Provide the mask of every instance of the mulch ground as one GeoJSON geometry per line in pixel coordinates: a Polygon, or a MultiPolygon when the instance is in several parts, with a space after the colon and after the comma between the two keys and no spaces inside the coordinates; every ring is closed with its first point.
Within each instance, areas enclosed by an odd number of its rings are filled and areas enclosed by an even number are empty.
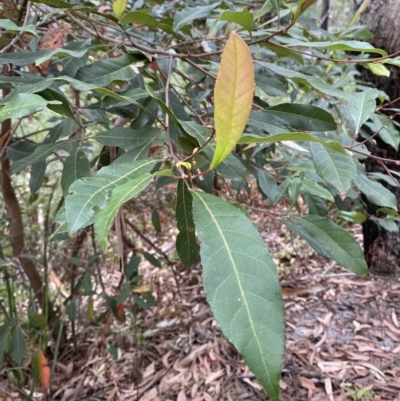
{"type": "MultiPolygon", "coordinates": [[[[268,399],[261,387],[233,347],[222,334],[209,311],[202,289],[201,269],[197,266],[188,275],[145,265],[144,270],[144,284],[150,286],[158,305],[138,314],[135,322],[129,317],[124,324],[112,319],[100,326],[79,325],[75,348],[72,343],[63,347],[51,383],[51,391],[46,395],[39,387],[34,394],[34,400],[161,401],[202,401],[225,400],[263,401],[268,399]],[[109,348],[112,343],[118,355],[116,359],[112,357],[109,348]]],[[[400,400],[400,283],[398,278],[370,276],[360,278],[319,256],[303,242],[269,218],[256,217],[260,230],[271,251],[280,273],[286,312],[286,351],[280,384],[282,401],[293,400],[327,401],[361,400],[400,400]]],[[[23,399],[0,370],[0,400],[23,399]]],[[[117,286],[120,280],[120,272],[107,269],[102,279],[111,288],[117,286]]],[[[166,252],[174,251],[171,246],[166,252]]]]}

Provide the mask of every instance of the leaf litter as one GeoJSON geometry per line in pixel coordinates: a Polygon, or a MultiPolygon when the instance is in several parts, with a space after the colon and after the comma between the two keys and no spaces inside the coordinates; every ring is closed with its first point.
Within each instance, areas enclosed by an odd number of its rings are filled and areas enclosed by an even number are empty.
{"type": "MultiPolygon", "coordinates": [[[[209,311],[202,288],[201,268],[197,265],[189,274],[179,271],[179,266],[160,269],[143,262],[140,269],[145,278],[142,284],[150,287],[157,301],[157,306],[137,313],[135,322],[131,319],[121,322],[109,315],[106,322],[99,325],[82,325],[76,337],[77,351],[69,344],[62,347],[51,381],[48,394],[39,386],[32,399],[72,401],[84,400],[159,401],[202,401],[229,400],[261,401],[268,400],[260,385],[233,347],[222,334],[209,311]],[[109,351],[110,344],[116,348],[115,360],[109,351]]],[[[368,400],[400,400],[400,283],[398,278],[369,275],[362,279],[319,256],[307,245],[278,223],[271,213],[285,213],[285,205],[280,205],[271,210],[262,200],[246,199],[247,203],[254,208],[252,218],[269,247],[280,274],[286,313],[286,351],[280,384],[282,401],[297,400],[323,401],[368,400]]],[[[167,255],[173,255],[175,232],[171,216],[164,210],[163,234],[159,234],[149,225],[151,209],[149,204],[148,211],[135,216],[137,225],[143,227],[142,233],[167,255]]],[[[0,369],[0,400],[24,400],[11,380],[7,380],[6,369],[0,369]]],[[[107,291],[112,292],[118,285],[122,275],[117,269],[104,266],[102,274],[107,291]]],[[[355,226],[351,231],[361,243],[361,228],[355,226]]],[[[151,253],[150,242],[143,241],[143,249],[151,253]]]]}

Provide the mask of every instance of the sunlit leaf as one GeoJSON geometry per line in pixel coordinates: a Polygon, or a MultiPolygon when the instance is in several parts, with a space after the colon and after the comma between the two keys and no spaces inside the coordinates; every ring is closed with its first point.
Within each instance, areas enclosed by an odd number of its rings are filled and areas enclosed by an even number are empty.
{"type": "Polygon", "coordinates": [[[48,104],[59,104],[59,101],[48,101],[39,96],[40,95],[20,93],[15,96],[4,106],[0,110],[0,123],[9,118],[13,118],[15,119],[25,117],[44,109],[48,104]]]}
{"type": "Polygon", "coordinates": [[[126,8],[127,4],[127,0],[114,0],[112,5],[115,16],[119,19],[120,19],[122,15],[126,8]]]}
{"type": "Polygon", "coordinates": [[[222,56],[214,92],[214,100],[215,104],[214,111],[216,138],[217,143],[213,159],[209,168],[214,168],[225,159],[232,150],[238,141],[244,129],[250,114],[252,103],[255,84],[252,58],[247,45],[234,31],[230,37],[224,49],[222,56]]]}

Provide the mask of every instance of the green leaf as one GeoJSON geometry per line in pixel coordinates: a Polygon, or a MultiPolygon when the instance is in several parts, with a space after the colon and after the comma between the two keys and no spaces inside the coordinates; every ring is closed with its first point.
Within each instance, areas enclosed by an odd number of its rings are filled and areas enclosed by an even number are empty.
{"type": "Polygon", "coordinates": [[[127,0],[114,0],[112,6],[115,15],[119,20],[126,8],[127,4],[127,0]]]}
{"type": "Polygon", "coordinates": [[[324,201],[318,196],[306,194],[304,194],[303,197],[305,202],[309,209],[309,214],[317,215],[322,216],[326,216],[328,213],[328,209],[324,201]]]}
{"type": "Polygon", "coordinates": [[[26,94],[22,93],[15,96],[4,106],[0,110],[0,123],[9,118],[22,118],[30,115],[44,109],[48,104],[59,104],[59,101],[48,101],[44,99],[40,96],[33,94],[26,94]]]}
{"type": "Polygon", "coordinates": [[[60,149],[64,149],[69,143],[69,141],[59,141],[59,142],[42,145],[37,146],[33,153],[27,157],[17,161],[12,164],[10,171],[13,174],[18,172],[30,166],[35,164],[46,160],[48,156],[49,156],[55,151],[60,149]]]}
{"type": "Polygon", "coordinates": [[[353,183],[358,187],[361,192],[363,192],[368,199],[377,206],[393,208],[395,210],[397,210],[397,201],[395,195],[383,186],[383,185],[368,178],[362,166],[357,162],[357,175],[353,183]]]}
{"type": "Polygon", "coordinates": [[[337,125],[331,114],[320,108],[315,106],[284,103],[282,104],[265,109],[264,113],[270,114],[282,120],[286,125],[292,129],[295,129],[309,131],[329,131],[337,129],[337,125]]]}
{"type": "Polygon", "coordinates": [[[33,4],[34,3],[44,4],[51,7],[60,8],[65,8],[67,9],[72,8],[74,7],[74,3],[61,0],[32,0],[33,4]]]}
{"type": "Polygon", "coordinates": [[[284,311],[279,281],[275,266],[263,241],[254,226],[240,210],[218,198],[193,190],[194,210],[194,219],[199,240],[201,241],[200,252],[203,269],[204,286],[208,302],[217,322],[226,336],[236,347],[273,401],[279,401],[279,383],[284,346],[284,311]]]}
{"type": "Polygon", "coordinates": [[[375,113],[370,116],[370,120],[365,123],[373,132],[378,132],[379,137],[386,143],[393,147],[397,151],[399,147],[400,139],[400,135],[399,131],[394,124],[391,118],[385,115],[375,113]]]}
{"type": "Polygon", "coordinates": [[[178,180],[177,190],[176,213],[177,229],[178,227],[179,233],[176,239],[176,249],[179,257],[187,270],[189,270],[196,261],[199,253],[195,233],[195,225],[192,212],[192,203],[193,201],[191,191],[186,186],[183,180],[178,180]]]}
{"type": "Polygon", "coordinates": [[[330,41],[322,42],[324,41],[312,42],[304,42],[294,39],[290,39],[290,46],[303,47],[323,49],[331,50],[352,51],[364,52],[373,53],[377,53],[384,57],[388,55],[384,50],[376,48],[367,42],[355,41],[330,41]]]}
{"type": "Polygon", "coordinates": [[[356,93],[352,93],[347,96],[349,100],[347,105],[347,109],[354,123],[355,130],[354,135],[358,134],[360,128],[366,120],[368,120],[375,110],[376,106],[376,99],[378,95],[378,91],[374,88],[370,88],[365,91],[356,93]]]}
{"type": "Polygon", "coordinates": [[[153,179],[153,175],[147,174],[145,175],[140,175],[137,177],[131,179],[127,182],[117,185],[112,191],[110,199],[107,205],[96,214],[95,219],[95,228],[97,237],[104,251],[107,252],[107,235],[110,229],[112,223],[121,205],[131,199],[148,186],[153,179]]]}
{"type": "Polygon", "coordinates": [[[332,194],[326,189],[319,185],[318,183],[307,178],[303,178],[302,183],[301,192],[307,194],[321,197],[322,198],[332,202],[334,201],[332,194]]]}
{"type": "Polygon", "coordinates": [[[267,196],[270,201],[271,204],[275,204],[276,200],[278,196],[278,185],[277,187],[276,181],[267,171],[259,169],[257,176],[258,184],[262,192],[267,196]]]}
{"type": "Polygon", "coordinates": [[[298,222],[307,233],[321,248],[323,248],[330,258],[349,270],[352,271],[358,275],[363,276],[368,273],[368,268],[364,258],[363,252],[361,248],[354,238],[345,230],[326,218],[319,216],[309,215],[300,217],[293,217],[294,220],[298,222]]]}
{"type": "Polygon", "coordinates": [[[248,134],[244,135],[239,139],[238,144],[255,143],[261,143],[291,141],[298,141],[315,142],[341,153],[347,156],[347,152],[339,142],[335,141],[325,141],[318,138],[308,133],[292,132],[288,132],[286,133],[282,133],[271,135],[264,137],[253,135],[248,134]]]}
{"type": "Polygon", "coordinates": [[[132,11],[123,16],[118,22],[120,25],[124,25],[132,23],[138,23],[142,25],[147,26],[158,28],[169,34],[174,36],[178,36],[176,32],[172,28],[170,25],[164,22],[156,20],[155,18],[148,14],[142,11],[132,11]]]}
{"type": "Polygon", "coordinates": [[[188,25],[193,21],[201,18],[208,17],[211,12],[218,6],[220,5],[220,1],[218,1],[213,4],[208,6],[191,7],[187,7],[181,11],[176,13],[174,20],[173,28],[172,29],[177,32],[184,27],[188,25]]]}
{"type": "MultiPolygon", "coordinates": [[[[69,188],[70,194],[66,198],[66,213],[69,229],[69,234],[73,235],[80,229],[92,223],[95,215],[99,210],[106,207],[111,196],[111,191],[115,188],[127,183],[130,183],[139,177],[143,179],[143,175],[149,174],[155,165],[157,161],[149,160],[127,163],[114,163],[110,166],[104,167],[93,177],[84,178],[74,182],[69,188]]],[[[133,185],[139,185],[135,181],[133,185]]],[[[127,190],[126,185],[123,189],[127,190]]]]}
{"type": "Polygon", "coordinates": [[[146,126],[138,130],[134,130],[130,128],[123,127],[110,129],[101,133],[95,137],[97,141],[106,146],[110,146],[119,147],[126,150],[132,149],[138,147],[142,147],[146,144],[160,132],[158,128],[146,126]]]}
{"type": "Polygon", "coordinates": [[[242,8],[242,10],[240,11],[233,11],[227,10],[222,13],[219,18],[220,21],[227,21],[229,22],[238,24],[245,28],[246,30],[250,32],[252,27],[253,21],[253,14],[248,11],[247,8],[242,8]]]}
{"type": "Polygon", "coordinates": [[[79,58],[85,56],[87,49],[76,51],[60,48],[58,49],[51,50],[47,49],[46,50],[30,51],[23,51],[11,53],[2,53],[0,60],[0,65],[9,63],[14,64],[19,66],[23,66],[32,64],[39,65],[57,55],[65,56],[66,55],[79,58]]]}
{"type": "Polygon", "coordinates": [[[20,367],[21,363],[25,356],[26,352],[25,340],[24,335],[18,323],[13,329],[11,345],[11,353],[13,361],[20,367]]]}
{"type": "Polygon", "coordinates": [[[384,64],[374,63],[366,63],[365,65],[374,75],[381,76],[390,77],[390,70],[383,65],[384,64]]]}
{"type": "Polygon", "coordinates": [[[43,315],[36,313],[30,310],[28,310],[28,314],[29,322],[30,324],[33,328],[42,330],[46,328],[47,326],[47,321],[43,315]]]}
{"type": "Polygon", "coordinates": [[[57,90],[51,88],[47,88],[39,93],[38,94],[43,98],[48,101],[56,101],[56,104],[48,104],[47,107],[51,110],[59,114],[69,118],[73,119],[75,115],[70,105],[68,100],[65,95],[57,90]]]}
{"type": "Polygon", "coordinates": [[[3,19],[1,20],[0,21],[0,28],[2,28],[8,31],[24,32],[32,34],[36,36],[37,37],[39,37],[34,26],[31,24],[23,26],[19,26],[17,25],[12,21],[8,19],[3,19]]]}
{"type": "Polygon", "coordinates": [[[125,54],[117,58],[109,58],[95,62],[89,66],[85,66],[79,70],[76,76],[76,80],[82,81],[86,84],[93,85],[99,87],[104,87],[116,80],[127,80],[135,78],[138,74],[134,70],[134,66],[142,66],[144,63],[144,57],[141,55],[125,54]]]}
{"type": "Polygon", "coordinates": [[[65,159],[61,180],[61,184],[63,191],[64,197],[67,196],[70,185],[75,181],[82,178],[91,176],[89,162],[85,154],[82,150],[78,150],[72,154],[65,159]]]}
{"type": "Polygon", "coordinates": [[[351,156],[342,154],[326,147],[325,147],[318,143],[311,143],[310,148],[314,165],[318,175],[332,185],[341,193],[345,193],[349,190],[356,175],[356,168],[351,156]]]}
{"type": "Polygon", "coordinates": [[[214,168],[225,159],[235,146],[239,139],[244,129],[250,114],[252,103],[255,84],[252,58],[247,44],[233,31],[223,51],[214,92],[214,114],[216,139],[217,143],[213,159],[209,168],[214,168]]]}

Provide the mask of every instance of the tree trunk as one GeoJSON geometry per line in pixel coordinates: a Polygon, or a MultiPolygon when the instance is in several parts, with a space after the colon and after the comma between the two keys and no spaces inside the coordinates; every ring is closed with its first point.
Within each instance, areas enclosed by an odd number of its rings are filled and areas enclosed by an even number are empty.
{"type": "MultiPolygon", "coordinates": [[[[363,224],[364,246],[367,262],[371,271],[377,274],[400,274],[400,234],[387,231],[369,219],[363,224]]],[[[400,0],[371,0],[370,5],[361,17],[360,23],[367,25],[375,37],[369,41],[376,47],[384,49],[388,54],[392,54],[400,50],[400,37],[398,33],[400,28],[400,0]]],[[[362,74],[364,80],[372,83],[379,89],[385,92],[393,103],[387,107],[392,108],[400,108],[400,68],[392,66],[387,66],[391,72],[390,77],[379,77],[372,74],[363,67],[362,74]]],[[[400,161],[400,152],[381,140],[378,136],[374,136],[375,143],[369,143],[369,149],[372,155],[400,161]]],[[[367,172],[377,172],[386,173],[385,169],[377,159],[369,158],[365,163],[367,172]]],[[[397,199],[397,205],[400,211],[400,188],[389,186],[384,182],[381,183],[393,192],[397,199]]],[[[377,216],[377,207],[365,200],[367,205],[367,212],[371,215],[377,216]]],[[[394,171],[400,172],[400,167],[393,163],[386,163],[387,167],[394,171]]],[[[389,110],[382,111],[389,116],[395,113],[389,110]]],[[[397,115],[394,120],[400,121],[397,115]]]]}
{"type": "Polygon", "coordinates": [[[328,30],[329,20],[329,14],[330,4],[330,0],[323,0],[322,5],[320,23],[320,27],[323,29],[328,30]]]}

